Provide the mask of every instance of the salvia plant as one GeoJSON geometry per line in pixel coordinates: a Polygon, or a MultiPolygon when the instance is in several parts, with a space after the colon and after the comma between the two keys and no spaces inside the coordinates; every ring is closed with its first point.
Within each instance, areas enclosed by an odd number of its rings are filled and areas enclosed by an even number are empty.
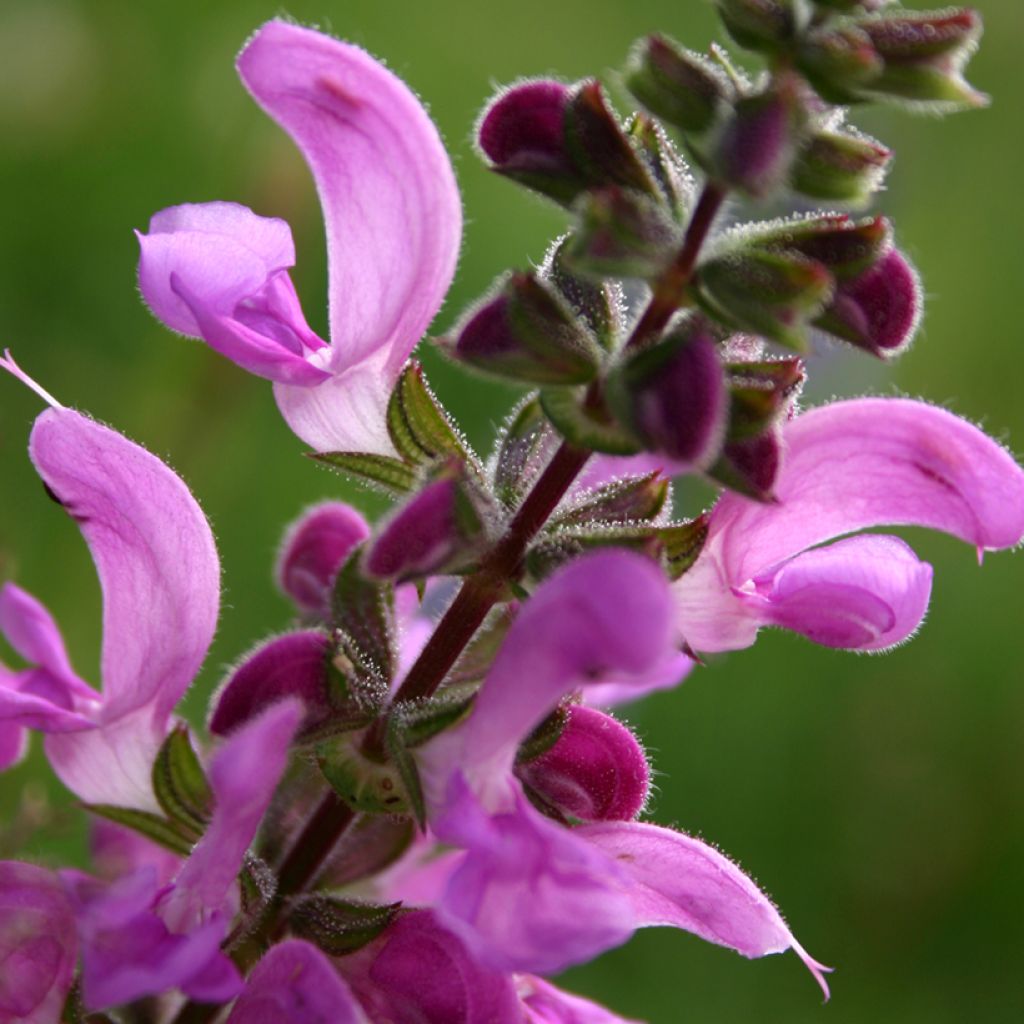
{"type": "Polygon", "coordinates": [[[62,405],[6,355],[1,364],[47,402],[30,435],[29,455],[46,489],[81,529],[104,592],[101,680],[81,679],[45,606],[11,581],[0,591],[0,628],[23,665],[0,668],[0,763],[16,763],[31,729],[44,733],[48,762],[94,822],[89,871],[0,862],[0,1022],[283,1022],[594,1023],[622,1018],[543,979],[656,925],[681,928],[751,958],[793,950],[828,995],[824,967],[805,951],[767,895],[721,852],[701,839],[642,820],[652,772],[640,740],[608,708],[680,682],[705,653],[745,649],[770,625],[834,648],[878,652],[908,640],[926,613],[932,572],[900,538],[859,531],[888,524],[932,526],[984,550],[1013,548],[1024,536],[1024,473],[1005,450],[970,423],[921,400],[863,397],[799,411],[806,353],[826,336],[885,360],[908,346],[921,316],[922,288],[887,219],[866,212],[892,154],[847,121],[847,110],[872,101],[943,114],[985,102],[961,75],[982,28],[971,9],[910,13],[879,0],[716,0],[728,35],[766,67],[752,76],[719,47],[699,53],[657,34],[634,44],[621,80],[639,109],[621,120],[599,81],[522,80],[498,92],[476,124],[480,155],[491,170],[565,208],[565,229],[539,266],[510,270],[436,342],[454,362],[530,389],[511,412],[489,458],[475,454],[410,355],[438,310],[455,271],[462,207],[449,159],[428,114],[403,82],[360,48],[281,20],[260,27],[237,59],[243,85],[302,151],[317,185],[328,233],[330,340],[309,328],[288,272],[296,258],[288,224],[226,201],[161,210],[138,237],[140,293],[158,320],[271,382],[280,412],[317,461],[394,497],[394,510],[375,526],[338,500],[308,508],[286,531],[275,573],[296,620],[243,656],[217,690],[201,737],[173,713],[204,659],[217,623],[221,575],[210,527],[187,487],[165,463],[110,428],[62,405]],[[671,480],[691,473],[722,487],[716,504],[694,520],[672,517],[671,480]],[[767,219],[786,200],[807,213],[767,219]]]}

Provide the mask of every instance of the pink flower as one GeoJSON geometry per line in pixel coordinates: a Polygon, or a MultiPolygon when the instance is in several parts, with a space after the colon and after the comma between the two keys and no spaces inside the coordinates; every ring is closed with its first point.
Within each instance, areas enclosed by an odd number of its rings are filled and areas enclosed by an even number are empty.
{"type": "Polygon", "coordinates": [[[156,316],[173,330],[199,338],[249,371],[274,381],[275,399],[291,428],[314,449],[392,453],[384,418],[389,393],[404,362],[439,309],[454,272],[461,236],[461,208],[453,171],[434,124],[408,87],[360,48],[294,25],[272,20],[258,31],[239,56],[238,73],[258,104],[287,131],[308,161],[321,199],[328,237],[330,346],[309,330],[287,271],[295,261],[290,229],[282,220],[260,217],[241,205],[218,203],[179,206],[157,213],[140,241],[139,283],[144,298],[156,316]]]}
{"type": "Polygon", "coordinates": [[[921,623],[930,597],[931,569],[899,538],[874,535],[843,537],[855,531],[888,524],[929,526],[973,544],[979,552],[1016,546],[1024,536],[1024,472],[1004,449],[974,426],[944,410],[913,400],[873,398],[837,402],[802,414],[784,426],[785,455],[772,504],[757,503],[728,492],[711,511],[708,538],[697,564],[672,586],[679,626],[694,650],[710,652],[750,647],[762,626],[782,626],[828,646],[871,651],[884,650],[909,638],[921,623]]]}

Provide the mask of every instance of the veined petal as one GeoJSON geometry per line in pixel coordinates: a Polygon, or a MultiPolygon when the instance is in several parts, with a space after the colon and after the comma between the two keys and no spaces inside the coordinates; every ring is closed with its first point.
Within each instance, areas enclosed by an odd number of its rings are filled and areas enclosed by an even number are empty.
{"type": "Polygon", "coordinates": [[[317,947],[301,940],[289,939],[274,946],[257,964],[247,979],[246,986],[231,1011],[226,1024],[356,1024],[363,1024],[365,1018],[357,1001],[330,961],[317,947]]]}
{"type": "Polygon", "coordinates": [[[50,409],[38,416],[30,438],[30,455],[41,477],[79,525],[95,561],[103,592],[103,707],[99,722],[106,725],[137,709],[149,706],[156,718],[166,717],[194,677],[212,640],[219,608],[219,563],[208,521],[182,480],[160,460],[118,433],[68,409],[50,409]]]}
{"type": "Polygon", "coordinates": [[[723,536],[722,558],[729,579],[738,584],[801,550],[856,530],[885,525],[919,525],[941,530],[984,550],[1014,547],[1024,536],[1024,472],[1004,449],[972,424],[942,409],[914,400],[875,398],[836,402],[802,414],[785,425],[785,461],[776,486],[777,504],[764,505],[727,493],[714,509],[709,533],[723,536]]]}
{"type": "Polygon", "coordinates": [[[799,632],[818,643],[832,647],[876,651],[897,645],[911,636],[924,617],[931,594],[932,567],[921,561],[906,543],[895,537],[867,535],[847,538],[826,546],[809,550],[762,574],[754,582],[754,592],[741,596],[758,607],[764,622],[799,632]]]}
{"type": "Polygon", "coordinates": [[[357,365],[373,352],[386,350],[386,371],[396,373],[440,307],[455,269],[461,234],[461,209],[452,167],[434,125],[417,99],[403,82],[358,47],[282,21],[271,21],[261,28],[239,56],[238,69],[244,83],[264,110],[288,132],[305,156],[316,182],[326,220],[330,269],[330,321],[333,352],[331,369],[337,373],[357,365]]]}
{"type": "Polygon", "coordinates": [[[5,861],[0,863],[0,1020],[14,1024],[51,1024],[58,1020],[73,979],[77,954],[74,917],[57,876],[34,865],[5,861]]]}
{"type": "Polygon", "coordinates": [[[303,707],[299,700],[290,698],[273,705],[233,733],[218,751],[209,768],[209,777],[215,803],[212,820],[176,880],[175,888],[165,907],[164,916],[171,928],[178,931],[190,928],[210,914],[220,911],[286,766],[289,746],[302,717],[303,707]]]}
{"type": "Polygon", "coordinates": [[[442,926],[431,911],[415,911],[397,918],[379,941],[379,948],[363,979],[357,982],[364,991],[364,1001],[374,1020],[414,1021],[418,1024],[521,1024],[521,1014],[511,979],[505,974],[489,969],[477,961],[457,936],[442,926]]]}
{"type": "Polygon", "coordinates": [[[726,946],[751,959],[793,948],[812,972],[827,997],[829,992],[821,972],[829,970],[811,959],[793,937],[775,906],[734,863],[710,846],[690,836],[650,824],[630,822],[606,823],[581,826],[575,833],[613,859],[631,877],[630,896],[634,907],[636,927],[659,926],[679,927],[713,943],[726,946]]]}

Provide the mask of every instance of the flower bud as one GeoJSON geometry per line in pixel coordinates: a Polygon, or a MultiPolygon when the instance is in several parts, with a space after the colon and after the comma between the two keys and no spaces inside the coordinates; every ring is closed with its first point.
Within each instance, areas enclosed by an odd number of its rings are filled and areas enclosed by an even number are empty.
{"type": "Polygon", "coordinates": [[[653,35],[637,41],[633,48],[625,73],[625,85],[637,100],[655,116],[686,133],[704,133],[718,122],[735,98],[735,88],[721,69],[702,56],[684,49],[673,41],[659,35],[653,35]]]}
{"type": "Polygon", "coordinates": [[[549,249],[539,272],[541,279],[548,283],[583,322],[605,351],[613,351],[622,327],[623,311],[621,285],[609,280],[583,277],[575,273],[567,264],[567,254],[574,237],[568,234],[557,240],[549,249]]]}
{"type": "Polygon", "coordinates": [[[533,273],[515,272],[501,280],[495,294],[464,316],[448,343],[448,350],[453,357],[495,375],[542,384],[566,384],[585,383],[594,378],[600,365],[600,351],[591,335],[560,299],[533,273]]]}
{"type": "Polygon", "coordinates": [[[571,202],[586,185],[566,150],[565,135],[565,118],[571,95],[570,87],[553,80],[535,80],[514,86],[502,92],[485,108],[478,126],[478,141],[493,170],[560,202],[571,202]]]}
{"type": "Polygon", "coordinates": [[[713,173],[723,182],[757,199],[768,196],[784,183],[799,145],[806,121],[806,116],[796,78],[784,77],[765,93],[744,98],[737,103],[731,119],[725,127],[711,160],[713,173]]]}
{"type": "Polygon", "coordinates": [[[718,461],[707,473],[710,477],[731,490],[756,500],[768,502],[773,500],[773,490],[782,461],[782,442],[780,427],[776,425],[763,433],[751,438],[727,442],[718,461]]]}
{"type": "Polygon", "coordinates": [[[363,563],[364,572],[372,578],[393,580],[400,582],[462,567],[472,559],[484,534],[484,523],[467,481],[458,466],[445,467],[437,477],[398,508],[397,512],[384,524],[368,547],[363,563]]]}
{"type": "Polygon", "coordinates": [[[325,616],[329,608],[331,588],[338,570],[350,552],[370,534],[369,526],[360,514],[345,503],[330,501],[313,506],[301,515],[286,531],[276,567],[276,576],[280,589],[293,600],[301,611],[325,616]]]}
{"type": "Polygon", "coordinates": [[[685,222],[695,198],[695,182],[686,163],[674,147],[657,121],[637,112],[628,125],[628,134],[644,163],[660,190],[670,213],[679,223],[685,222]]]}
{"type": "Polygon", "coordinates": [[[782,222],[755,235],[753,241],[757,247],[773,252],[792,252],[819,263],[828,269],[837,281],[849,280],[862,274],[877,262],[891,243],[891,225],[883,216],[856,221],[845,215],[816,215],[782,222]]]}
{"type": "Polygon", "coordinates": [[[894,247],[862,275],[840,285],[830,305],[814,325],[881,358],[891,358],[903,352],[912,340],[920,320],[923,302],[919,277],[902,253],[894,247]]]}
{"type": "Polygon", "coordinates": [[[823,265],[798,254],[765,252],[749,245],[744,249],[712,259],[700,267],[696,276],[697,298],[707,313],[736,329],[757,334],[791,348],[801,350],[806,347],[806,327],[822,310],[833,294],[833,277],[823,265]]]}
{"type": "Polygon", "coordinates": [[[636,737],[627,727],[609,715],[582,705],[573,705],[568,710],[568,720],[556,743],[539,757],[517,766],[517,774],[544,802],[568,817],[584,821],[632,820],[643,809],[649,788],[649,769],[643,749],[636,737]]]}
{"type": "Polygon", "coordinates": [[[675,331],[656,345],[638,351],[616,370],[608,384],[609,399],[621,418],[648,449],[662,453],[680,462],[697,467],[707,466],[716,458],[724,437],[728,406],[724,375],[715,340],[707,325],[698,320],[675,331]]]}
{"type": "Polygon", "coordinates": [[[811,33],[801,41],[797,56],[798,66],[822,97],[833,103],[854,103],[861,95],[860,90],[869,86],[884,70],[884,61],[875,48],[869,35],[854,22],[825,28],[811,33]]]}
{"type": "Polygon", "coordinates": [[[792,166],[790,184],[794,190],[814,198],[840,201],[858,205],[866,203],[871,194],[880,187],[892,156],[892,152],[870,138],[847,130],[841,131],[825,131],[814,135],[799,151],[792,166]]]}
{"type": "Polygon", "coordinates": [[[755,437],[767,431],[790,409],[806,378],[803,361],[798,358],[734,363],[727,367],[729,391],[729,416],[727,440],[731,442],[755,437]]]}
{"type": "Polygon", "coordinates": [[[716,4],[725,27],[738,44],[747,49],[774,52],[793,39],[806,24],[810,13],[805,0],[716,0],[716,4]]]}
{"type": "Polygon", "coordinates": [[[568,241],[567,256],[573,265],[581,271],[596,276],[645,279],[659,276],[675,258],[682,241],[682,230],[663,205],[643,193],[610,186],[585,193],[577,203],[578,225],[568,241]]]}

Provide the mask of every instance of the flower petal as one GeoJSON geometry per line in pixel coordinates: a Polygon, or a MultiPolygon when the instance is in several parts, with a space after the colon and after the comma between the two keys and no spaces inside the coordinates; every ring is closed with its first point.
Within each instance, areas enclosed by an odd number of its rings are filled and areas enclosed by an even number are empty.
{"type": "Polygon", "coordinates": [[[341,373],[382,348],[388,352],[387,369],[396,373],[437,312],[453,275],[461,236],[461,209],[452,167],[434,125],[417,99],[404,83],[360,48],[282,21],[271,21],[261,28],[241,53],[237,66],[243,81],[261,107],[288,132],[305,156],[316,182],[326,220],[330,269],[330,317],[333,371],[341,373]]]}
{"type": "Polygon", "coordinates": [[[261,289],[273,273],[294,266],[295,256],[290,227],[281,219],[260,217],[245,206],[226,202],[186,204],[162,210],[151,218],[148,234],[136,233],[140,245],[139,288],[154,315],[174,331],[198,338],[203,332],[182,292],[174,288],[171,280],[176,277],[184,287],[184,292],[213,313],[230,313],[238,302],[261,289]]]}
{"type": "Polygon", "coordinates": [[[647,823],[619,822],[581,826],[575,833],[608,855],[632,878],[630,891],[638,927],[663,925],[681,928],[713,943],[729,947],[751,959],[793,948],[815,976],[827,998],[829,991],[821,972],[829,969],[813,961],[796,941],[773,904],[736,865],[712,847],[692,837],[647,823]]]}
{"type": "Polygon", "coordinates": [[[940,408],[913,400],[875,398],[837,402],[802,414],[785,425],[786,461],[775,487],[777,505],[762,505],[727,494],[713,510],[710,533],[724,536],[722,556],[729,578],[738,583],[806,548],[856,530],[883,525],[919,525],[941,530],[985,550],[1012,547],[1024,538],[1024,472],[1002,447],[968,422],[940,408]]]}
{"type": "Polygon", "coordinates": [[[797,631],[819,644],[840,648],[877,651],[897,645],[912,636],[922,621],[930,599],[932,567],[919,560],[911,548],[899,538],[876,535],[850,537],[830,545],[806,551],[757,577],[754,593],[745,598],[760,607],[766,623],[797,631]]]}
{"type": "Polygon", "coordinates": [[[226,1024],[362,1024],[365,1018],[357,1001],[328,958],[313,945],[297,939],[289,939],[273,947],[257,964],[247,979],[246,986],[231,1011],[226,1024]]]}
{"type": "Polygon", "coordinates": [[[365,1002],[374,1020],[415,1021],[422,1024],[521,1024],[521,1014],[511,979],[506,975],[489,969],[475,960],[459,938],[441,925],[430,911],[415,911],[399,917],[383,936],[380,947],[368,969],[365,1002]]]}
{"type": "Polygon", "coordinates": [[[209,768],[209,777],[215,803],[212,820],[178,876],[164,915],[170,927],[178,931],[193,927],[208,914],[220,911],[286,766],[289,747],[304,713],[301,701],[291,698],[273,705],[232,734],[218,751],[209,768]]]}
{"type": "Polygon", "coordinates": [[[526,1014],[526,1024],[641,1024],[641,1022],[621,1017],[604,1007],[558,988],[541,978],[530,975],[523,975],[517,979],[517,986],[526,1014]]]}
{"type": "Polygon", "coordinates": [[[79,525],[96,563],[104,598],[102,668],[104,704],[100,723],[110,723],[143,706],[151,707],[155,719],[167,716],[196,674],[212,638],[219,610],[219,563],[211,531],[203,513],[181,479],[160,460],[117,433],[69,409],[50,409],[38,416],[30,439],[30,454],[41,477],[79,525]]]}
{"type": "Polygon", "coordinates": [[[73,979],[77,954],[73,913],[57,876],[34,865],[4,861],[0,865],[0,1020],[14,1024],[48,1024],[58,1020],[73,979]]]}

